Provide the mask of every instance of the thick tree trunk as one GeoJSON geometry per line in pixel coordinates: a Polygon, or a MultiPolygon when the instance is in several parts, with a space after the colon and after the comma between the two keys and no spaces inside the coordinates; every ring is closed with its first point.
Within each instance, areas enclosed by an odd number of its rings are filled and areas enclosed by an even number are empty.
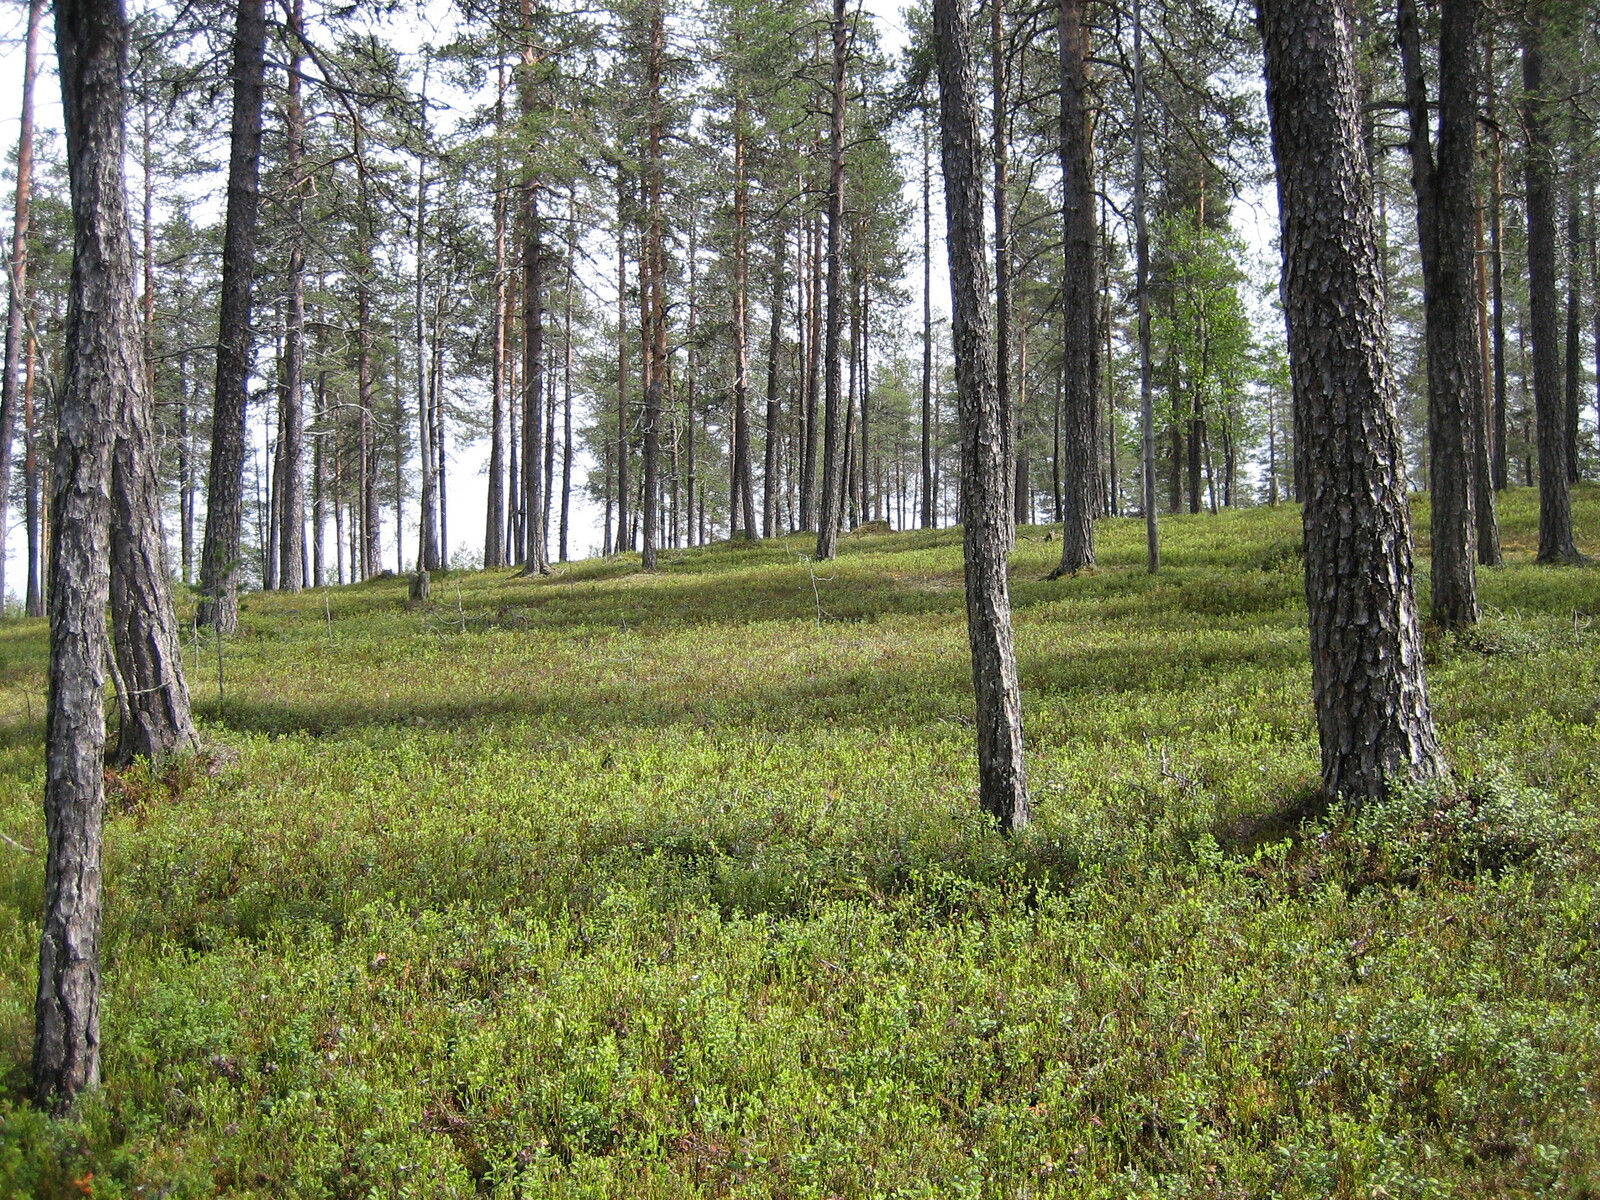
{"type": "Polygon", "coordinates": [[[67,1111],[78,1094],[99,1084],[99,1014],[104,718],[105,611],[109,593],[110,495],[116,413],[122,393],[146,395],[123,173],[123,68],[128,32],[119,0],[58,0],[55,11],[75,234],[66,339],[65,377],[59,403],[55,466],[55,531],[51,551],[49,697],[47,711],[45,803],[47,854],[33,1061],[33,1085],[38,1103],[55,1112],[67,1111]]]}
{"type": "Polygon", "coordinates": [[[1479,0],[1442,0],[1439,54],[1439,129],[1437,165],[1430,136],[1429,107],[1415,0],[1399,0],[1397,25],[1409,119],[1411,171],[1423,272],[1428,373],[1432,567],[1431,617],[1442,628],[1462,628],[1477,622],[1475,492],[1472,475],[1474,454],[1472,414],[1483,410],[1482,379],[1474,305],[1475,261],[1473,211],[1475,207],[1475,84],[1473,63],[1479,0]]]}
{"type": "Polygon", "coordinates": [[[1533,382],[1538,444],[1540,509],[1538,562],[1566,563],[1580,560],[1574,539],[1568,479],[1566,414],[1562,396],[1557,289],[1554,166],[1549,111],[1552,101],[1546,93],[1545,52],[1549,14],[1543,4],[1535,4],[1524,30],[1522,65],[1524,93],[1525,165],[1525,206],[1527,225],[1529,285],[1529,322],[1533,348],[1533,382]]]}
{"type": "Polygon", "coordinates": [[[1355,806],[1408,779],[1433,780],[1446,771],[1429,712],[1420,632],[1416,616],[1402,447],[1384,345],[1383,282],[1372,218],[1351,19],[1343,0],[1261,0],[1259,10],[1265,53],[1268,108],[1278,176],[1290,357],[1296,395],[1296,452],[1305,483],[1304,528],[1313,689],[1322,751],[1322,781],[1326,794],[1355,806]]]}
{"type": "Polygon", "coordinates": [[[1087,74],[1088,30],[1083,0],[1060,0],[1058,14],[1060,65],[1060,93],[1059,152],[1064,182],[1063,228],[1065,257],[1062,302],[1065,392],[1062,424],[1064,491],[1064,511],[1061,559],[1050,577],[1071,574],[1095,562],[1093,519],[1098,503],[1095,421],[1097,373],[1095,230],[1095,190],[1091,172],[1087,74]]]}
{"type": "Polygon", "coordinates": [[[845,489],[845,464],[843,460],[844,424],[848,418],[842,395],[842,338],[846,295],[842,256],[844,225],[845,90],[847,49],[846,0],[833,0],[831,26],[832,58],[826,265],[827,275],[827,308],[824,338],[824,388],[822,490],[818,514],[816,558],[826,560],[835,557],[845,489]]]}
{"type": "Polygon", "coordinates": [[[968,627],[977,710],[980,803],[1006,833],[1023,828],[1029,821],[1020,692],[1015,659],[1006,565],[1008,525],[1004,416],[996,393],[994,354],[987,289],[978,108],[966,0],[934,0],[934,27],[940,82],[942,142],[952,300],[952,322],[962,443],[962,515],[968,627]]]}
{"type": "Polygon", "coordinates": [[[202,553],[198,623],[228,633],[237,628],[247,397],[251,352],[252,287],[255,267],[266,31],[265,0],[239,0],[234,37],[232,74],[233,96],[217,354],[217,367],[205,532],[202,553]]]}

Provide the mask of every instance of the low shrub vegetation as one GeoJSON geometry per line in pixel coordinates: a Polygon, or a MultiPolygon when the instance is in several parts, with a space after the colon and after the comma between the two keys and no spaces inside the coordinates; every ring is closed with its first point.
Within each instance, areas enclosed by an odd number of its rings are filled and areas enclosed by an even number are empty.
{"type": "MultiPolygon", "coordinates": [[[[1319,811],[1295,508],[1166,520],[1162,573],[1144,573],[1140,522],[1102,522],[1100,567],[1050,584],[1047,529],[1023,529],[1013,573],[1036,824],[1008,842],[978,817],[957,531],[846,536],[836,563],[809,562],[806,538],[668,552],[653,576],[629,556],[573,564],[540,581],[501,572],[436,575],[427,607],[408,607],[405,579],[246,599],[240,635],[185,647],[209,748],[202,758],[111,779],[107,831],[104,1086],[71,1121],[49,1121],[26,1103],[41,886],[43,623],[9,622],[0,637],[0,1123],[0,1195],[56,1197],[1301,1197],[1588,1196],[1600,1189],[1600,875],[1600,572],[1533,566],[1535,496],[1519,490],[1502,507],[1508,566],[1481,574],[1486,620],[1467,635],[1429,636],[1430,688],[1457,779],[1353,813],[1319,811]]],[[[1600,547],[1600,490],[1575,491],[1580,544],[1600,547]]]]}

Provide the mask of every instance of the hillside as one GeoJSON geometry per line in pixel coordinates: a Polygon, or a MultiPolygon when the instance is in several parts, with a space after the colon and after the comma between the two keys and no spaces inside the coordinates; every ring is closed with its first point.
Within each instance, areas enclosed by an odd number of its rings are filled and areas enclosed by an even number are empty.
{"type": "MultiPolygon", "coordinates": [[[[1488,617],[1469,639],[1430,638],[1430,688],[1462,790],[1299,824],[1317,768],[1294,508],[1167,520],[1162,574],[1142,571],[1142,524],[1103,522],[1098,571],[1046,584],[1057,544],[1024,529],[1013,573],[1036,826],[1007,843],[978,818],[957,532],[844,537],[837,563],[808,564],[809,539],[668,553],[653,577],[626,558],[575,563],[545,581],[469,572],[434,577],[432,607],[408,609],[404,579],[245,600],[241,635],[185,647],[212,754],[157,778],[138,770],[112,780],[107,832],[105,1086],[78,1127],[51,1124],[25,1105],[41,876],[41,788],[43,623],[9,622],[0,636],[0,1195],[121,1196],[1370,1197],[1583,1195],[1600,1188],[1600,881],[1600,568],[1533,567],[1536,496],[1520,489],[1502,509],[1509,566],[1480,576],[1488,617]]],[[[1575,491],[1580,545],[1600,551],[1600,488],[1575,491]]]]}

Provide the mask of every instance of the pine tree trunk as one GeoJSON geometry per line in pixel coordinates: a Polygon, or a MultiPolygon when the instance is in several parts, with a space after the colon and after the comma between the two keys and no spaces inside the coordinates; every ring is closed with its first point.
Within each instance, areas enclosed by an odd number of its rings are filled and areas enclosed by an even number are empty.
{"type": "Polygon", "coordinates": [[[1095,562],[1093,519],[1098,503],[1095,421],[1097,370],[1095,230],[1095,193],[1090,160],[1087,61],[1089,50],[1084,0],[1059,0],[1058,33],[1060,56],[1060,158],[1064,181],[1063,223],[1065,254],[1062,301],[1065,391],[1062,434],[1064,457],[1064,513],[1061,558],[1051,578],[1073,573],[1095,562]]]}
{"type": "MultiPolygon", "coordinates": [[[[1581,348],[1581,303],[1582,208],[1578,164],[1573,162],[1567,166],[1568,184],[1566,208],[1567,292],[1566,296],[1565,365],[1565,403],[1566,423],[1565,434],[1568,483],[1577,483],[1581,477],[1579,446],[1581,384],[1583,371],[1581,348]]],[[[1574,130],[1574,142],[1578,133],[1574,130]]]]}
{"type": "Polygon", "coordinates": [[[13,229],[7,288],[7,320],[4,348],[3,374],[0,378],[0,602],[5,596],[6,525],[9,519],[9,501],[22,360],[26,351],[25,320],[29,290],[27,284],[34,130],[34,88],[38,71],[39,44],[46,8],[45,0],[32,0],[29,5],[23,69],[20,131],[17,155],[13,229]]]}
{"type": "Polygon", "coordinates": [[[250,375],[252,292],[256,253],[266,29],[265,0],[239,0],[234,38],[232,74],[233,95],[216,375],[206,521],[201,564],[198,623],[229,634],[238,626],[238,568],[242,554],[243,478],[248,380],[250,375]]]}
{"type": "Polygon", "coordinates": [[[770,538],[778,535],[780,470],[779,457],[781,441],[780,373],[785,285],[785,261],[786,241],[780,226],[773,249],[772,286],[769,313],[763,489],[763,536],[770,538]]]}
{"type": "MultiPolygon", "coordinates": [[[[491,570],[508,566],[505,550],[505,433],[507,402],[506,375],[508,305],[507,280],[508,271],[506,182],[503,156],[496,152],[493,221],[494,273],[492,288],[493,343],[491,369],[490,453],[488,466],[484,566],[491,570]]],[[[497,68],[497,89],[495,111],[495,129],[503,134],[505,79],[503,65],[497,68]]]]}
{"type": "Polygon", "coordinates": [[[281,484],[279,497],[280,535],[279,585],[285,590],[298,593],[305,586],[304,376],[305,282],[303,162],[306,122],[302,101],[300,36],[303,28],[303,0],[294,0],[290,7],[287,37],[290,47],[286,111],[286,166],[289,190],[290,249],[287,270],[289,305],[285,332],[284,377],[282,392],[282,434],[278,448],[281,484]]]}
{"type": "Polygon", "coordinates": [[[628,332],[626,229],[627,225],[627,189],[625,177],[619,166],[617,184],[617,294],[618,298],[617,331],[618,342],[616,466],[617,494],[617,533],[613,549],[619,552],[632,549],[629,506],[630,494],[629,471],[631,419],[628,400],[629,369],[627,348],[628,332]]]}
{"type": "Polygon", "coordinates": [[[123,173],[123,64],[128,32],[118,0],[58,0],[55,11],[75,236],[66,336],[65,374],[58,410],[54,510],[56,525],[51,553],[49,697],[47,711],[45,811],[48,844],[33,1057],[33,1084],[38,1103],[63,1114],[81,1092],[98,1086],[104,716],[105,610],[109,595],[110,497],[116,411],[121,393],[146,395],[123,173]]]}
{"type": "Polygon", "coordinates": [[[1268,108],[1278,177],[1290,359],[1296,394],[1296,450],[1306,487],[1303,516],[1313,687],[1322,754],[1322,784],[1327,795],[1356,806],[1407,779],[1431,780],[1446,772],[1429,711],[1420,632],[1416,616],[1402,447],[1384,345],[1383,282],[1373,224],[1355,62],[1354,31],[1342,0],[1260,0],[1259,11],[1265,54],[1268,108]]]}
{"type": "Polygon", "coordinates": [[[1154,412],[1149,295],[1149,256],[1146,187],[1142,0],[1133,0],[1132,15],[1134,48],[1133,61],[1134,80],[1133,143],[1137,335],[1139,347],[1141,444],[1141,497],[1146,530],[1146,566],[1149,573],[1157,573],[1160,563],[1156,474],[1156,438],[1154,412]]]}
{"type": "Polygon", "coordinates": [[[1556,261],[1557,257],[1553,149],[1550,127],[1551,98],[1546,94],[1545,53],[1549,12],[1536,2],[1524,31],[1522,66],[1524,93],[1525,183],[1529,284],[1529,321],[1533,350],[1533,384],[1538,446],[1540,508],[1538,562],[1551,563],[1576,562],[1580,557],[1574,541],[1568,480],[1566,411],[1562,396],[1556,261]]]}
{"type": "Polygon", "coordinates": [[[920,529],[932,529],[935,524],[932,373],[933,369],[933,339],[931,255],[931,137],[927,106],[921,108],[922,120],[922,296],[923,302],[920,425],[920,529]]]}
{"type": "Polygon", "coordinates": [[[844,225],[845,88],[847,43],[846,0],[833,0],[831,23],[832,58],[826,263],[827,279],[827,307],[824,336],[824,387],[822,487],[818,515],[816,558],[824,560],[835,558],[844,497],[845,467],[843,459],[844,425],[848,418],[842,395],[842,344],[845,301],[845,284],[842,257],[844,225]]]}
{"type": "Polygon", "coordinates": [[[648,308],[646,353],[649,367],[645,385],[641,561],[644,571],[654,571],[657,565],[660,516],[660,428],[667,369],[667,346],[663,212],[662,207],[662,144],[665,120],[662,93],[665,23],[663,11],[658,5],[651,14],[647,75],[649,123],[646,152],[646,182],[647,223],[641,282],[648,308]]]}
{"type": "Polygon", "coordinates": [[[1484,46],[1484,78],[1486,86],[1487,123],[1491,140],[1490,195],[1489,205],[1491,272],[1491,328],[1493,383],[1490,423],[1491,431],[1491,475],[1494,492],[1505,491],[1508,485],[1508,437],[1506,339],[1504,312],[1503,199],[1504,155],[1497,99],[1497,68],[1495,59],[1492,22],[1484,46]]]}
{"type": "Polygon", "coordinates": [[[1011,375],[1013,318],[1009,178],[1009,60],[1005,16],[1005,0],[989,0],[991,22],[990,41],[993,110],[990,155],[993,161],[992,218],[995,257],[994,272],[996,367],[996,392],[1004,418],[1008,528],[1007,546],[1014,546],[1016,493],[1014,480],[1017,457],[1017,418],[1011,375]]]}
{"type": "Polygon", "coordinates": [[[1473,297],[1475,255],[1472,214],[1475,203],[1475,85],[1473,63],[1479,0],[1442,0],[1439,54],[1439,128],[1437,165],[1430,136],[1429,107],[1415,0],[1398,0],[1398,29],[1410,130],[1409,152],[1423,274],[1428,374],[1432,568],[1431,617],[1442,628],[1460,629],[1477,622],[1475,491],[1471,474],[1475,455],[1470,414],[1483,409],[1482,378],[1473,297]]]}
{"type": "Polygon", "coordinates": [[[730,498],[730,537],[754,540],[758,537],[752,474],[753,466],[749,425],[748,226],[747,130],[744,98],[742,94],[735,98],[733,120],[734,162],[732,331],[734,356],[733,412],[733,494],[730,498]]]}
{"type": "Polygon", "coordinates": [[[524,576],[549,574],[546,530],[544,526],[543,469],[544,396],[544,298],[542,224],[538,206],[538,181],[530,178],[523,186],[523,359],[522,386],[521,503],[523,538],[520,559],[524,576]]]}
{"type": "Polygon", "coordinates": [[[1029,820],[1020,693],[1015,659],[1006,565],[1006,546],[1010,517],[1007,506],[1004,414],[996,392],[994,354],[987,288],[977,91],[965,0],[935,0],[933,12],[941,98],[942,155],[945,181],[952,315],[962,447],[962,517],[968,627],[977,710],[980,804],[1008,834],[1025,826],[1029,820]]]}

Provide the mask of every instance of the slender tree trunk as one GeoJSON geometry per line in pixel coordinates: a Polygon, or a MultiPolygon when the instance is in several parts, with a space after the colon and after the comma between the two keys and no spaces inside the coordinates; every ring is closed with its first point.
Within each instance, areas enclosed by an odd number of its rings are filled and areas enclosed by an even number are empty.
{"type": "Polygon", "coordinates": [[[43,582],[43,541],[42,484],[39,455],[39,424],[35,398],[36,343],[31,333],[26,336],[23,389],[25,427],[25,515],[27,534],[27,570],[25,604],[25,616],[39,618],[45,616],[45,600],[43,582]]]}
{"type": "Polygon", "coordinates": [[[310,582],[312,587],[321,588],[327,583],[326,541],[328,440],[330,436],[327,397],[328,370],[324,369],[317,374],[314,392],[314,439],[312,444],[311,547],[312,573],[310,582]]]}
{"type": "Polygon", "coordinates": [[[1383,281],[1370,206],[1352,23],[1342,0],[1260,0],[1259,11],[1265,54],[1268,109],[1278,176],[1290,358],[1296,393],[1296,450],[1306,485],[1304,527],[1313,689],[1322,753],[1322,783],[1327,795],[1355,806],[1408,779],[1431,780],[1447,772],[1430,717],[1414,594],[1402,447],[1384,345],[1383,281]]]}
{"type": "Polygon", "coordinates": [[[752,450],[749,426],[748,233],[749,215],[747,161],[747,140],[745,101],[742,93],[735,97],[733,120],[734,159],[732,332],[734,357],[733,414],[733,494],[730,498],[730,538],[756,539],[758,535],[754,502],[752,450]]]}
{"type": "Polygon", "coordinates": [[[1065,397],[1063,415],[1064,514],[1061,558],[1051,578],[1073,573],[1095,562],[1093,516],[1098,504],[1095,422],[1097,371],[1095,231],[1095,193],[1091,166],[1087,77],[1088,29],[1083,0],[1060,0],[1058,12],[1060,63],[1060,158],[1064,181],[1063,221],[1065,252],[1062,304],[1065,397]]]}
{"type": "Polygon", "coordinates": [[[1011,373],[1013,318],[1012,309],[1009,174],[1009,62],[1004,0],[989,0],[991,21],[992,129],[990,153],[993,163],[992,216],[994,245],[996,390],[1004,422],[1005,438],[1008,529],[1006,545],[1014,547],[1016,490],[1014,482],[1017,453],[1017,409],[1014,404],[1011,373]]]}
{"type": "Polygon", "coordinates": [[[1398,0],[1398,30],[1410,127],[1409,147],[1424,284],[1428,374],[1432,568],[1431,617],[1440,627],[1459,629],[1477,622],[1475,491],[1472,478],[1474,455],[1471,414],[1483,408],[1473,290],[1475,261],[1472,214],[1475,203],[1475,84],[1473,63],[1479,0],[1442,0],[1441,9],[1438,160],[1436,165],[1430,134],[1429,107],[1415,0],[1398,0]]]}
{"type": "Polygon", "coordinates": [[[627,268],[626,245],[627,211],[627,192],[626,179],[619,166],[617,185],[617,290],[618,296],[617,333],[618,337],[616,474],[617,484],[617,533],[614,549],[619,552],[632,549],[629,506],[630,492],[629,471],[631,419],[628,400],[629,369],[627,348],[628,344],[627,268]]]}
{"type": "Polygon", "coordinates": [[[769,312],[763,491],[763,536],[770,538],[778,535],[780,470],[779,459],[781,439],[780,377],[785,280],[786,241],[780,226],[773,249],[772,288],[769,312]]]}
{"type": "MultiPolygon", "coordinates": [[[[1579,444],[1580,408],[1583,368],[1581,346],[1582,205],[1578,163],[1572,162],[1567,166],[1568,182],[1566,217],[1567,278],[1565,346],[1565,433],[1568,483],[1576,483],[1581,478],[1579,444]]],[[[1575,144],[1579,133],[1575,128],[1572,134],[1575,144]]]]}
{"type": "Polygon", "coordinates": [[[358,176],[358,213],[359,259],[356,265],[357,308],[358,480],[359,521],[353,520],[351,533],[357,540],[360,553],[351,555],[350,568],[352,578],[367,579],[380,572],[380,519],[378,481],[380,465],[380,448],[375,425],[372,306],[375,236],[368,172],[365,161],[363,129],[358,116],[352,135],[358,176]]]}
{"type": "MultiPolygon", "coordinates": [[[[493,341],[491,372],[491,413],[484,565],[491,570],[507,566],[504,535],[506,514],[504,484],[506,471],[504,437],[507,405],[506,371],[508,316],[507,183],[503,157],[497,150],[493,207],[494,272],[492,297],[493,341]]],[[[505,72],[502,65],[497,68],[497,90],[495,110],[495,128],[502,132],[504,125],[505,72]]]]}
{"type": "MultiPolygon", "coordinates": [[[[426,150],[418,150],[416,170],[416,196],[414,213],[413,346],[417,403],[417,427],[421,478],[419,482],[419,527],[417,569],[430,573],[441,567],[438,531],[438,495],[439,481],[434,433],[433,398],[430,391],[430,353],[425,302],[425,288],[428,259],[426,238],[427,200],[426,150]]],[[[427,141],[426,117],[427,107],[426,90],[429,61],[425,56],[421,105],[425,125],[420,132],[423,147],[427,141]]]]}
{"type": "Polygon", "coordinates": [[[1156,437],[1154,413],[1149,296],[1149,257],[1146,189],[1142,0],[1133,0],[1134,76],[1133,146],[1137,332],[1139,346],[1141,447],[1141,495],[1146,532],[1146,564],[1148,573],[1158,573],[1160,562],[1156,473],[1156,437]]]}
{"type": "Polygon", "coordinates": [[[1504,159],[1497,98],[1498,80],[1492,22],[1484,46],[1484,74],[1487,102],[1487,119],[1492,147],[1490,177],[1491,322],[1493,377],[1492,411],[1490,415],[1492,434],[1491,472],[1494,491],[1505,491],[1508,485],[1506,336],[1504,314],[1503,267],[1503,237],[1504,229],[1503,196],[1504,159]]]}
{"type": "Polygon", "coordinates": [[[1010,520],[1006,497],[1005,416],[997,395],[985,265],[978,101],[965,0],[935,0],[933,14],[940,83],[942,140],[958,397],[962,438],[962,518],[968,625],[977,713],[980,803],[1006,833],[1023,828],[1029,821],[1020,692],[1013,643],[1010,600],[1006,572],[1006,545],[1010,520]]]}
{"type": "Polygon", "coordinates": [[[845,483],[843,453],[844,425],[847,419],[841,392],[843,364],[841,360],[845,296],[842,250],[844,229],[845,92],[847,49],[846,0],[833,0],[831,27],[832,47],[831,105],[826,263],[827,277],[827,310],[824,337],[824,385],[822,494],[818,515],[816,558],[826,560],[835,558],[845,483]]]}
{"type": "Polygon", "coordinates": [[[7,322],[5,336],[3,373],[0,377],[0,603],[5,597],[5,567],[10,491],[17,415],[21,361],[26,351],[25,321],[29,288],[27,283],[34,131],[34,89],[38,71],[39,45],[47,5],[44,0],[31,0],[29,5],[23,69],[20,130],[17,156],[13,232],[7,286],[7,322]]]}
{"type": "Polygon", "coordinates": [[[523,273],[523,350],[521,463],[523,540],[521,559],[523,576],[549,574],[543,496],[544,368],[544,296],[542,226],[539,212],[537,179],[524,182],[523,273]]]}
{"type": "Polygon", "coordinates": [[[569,535],[573,456],[573,402],[575,359],[573,335],[573,318],[575,302],[578,214],[575,187],[569,193],[566,288],[564,303],[564,354],[562,419],[563,425],[561,487],[559,514],[558,559],[565,564],[569,559],[569,535]]]}
{"type": "Polygon", "coordinates": [[[923,306],[921,382],[921,429],[920,528],[929,530],[935,526],[934,451],[933,442],[933,339],[931,253],[931,136],[928,107],[923,104],[921,112],[922,154],[922,294],[923,306]]]}
{"type": "Polygon", "coordinates": [[[1524,94],[1525,184],[1529,281],[1529,321],[1533,347],[1533,382],[1538,444],[1540,509],[1538,562],[1550,563],[1576,562],[1580,557],[1574,540],[1568,483],[1566,414],[1561,393],[1553,150],[1549,111],[1552,101],[1545,89],[1545,53],[1549,16],[1545,3],[1536,1],[1525,27],[1522,64],[1524,94]]]}
{"type": "Polygon", "coordinates": [[[802,276],[805,299],[804,327],[806,372],[801,418],[800,441],[799,525],[802,529],[815,531],[817,527],[817,501],[816,496],[819,423],[818,418],[818,400],[821,389],[822,363],[821,272],[817,269],[820,256],[820,229],[814,216],[802,243],[802,276]]]}
{"type": "Polygon", "coordinates": [[[265,0],[239,0],[233,46],[233,99],[217,357],[217,371],[205,532],[202,553],[198,623],[228,633],[237,627],[247,395],[250,368],[252,296],[257,228],[266,30],[265,0]]]}
{"type": "Polygon", "coordinates": [[[289,11],[288,39],[290,50],[285,117],[286,133],[286,170],[288,174],[290,241],[287,275],[289,302],[285,332],[284,377],[281,400],[282,432],[278,447],[280,487],[279,584],[285,590],[298,593],[305,585],[304,378],[305,280],[303,163],[306,123],[302,100],[300,35],[303,28],[303,0],[292,0],[289,11]]]}
{"type": "Polygon", "coordinates": [[[659,5],[651,13],[647,74],[649,125],[647,133],[646,170],[647,233],[645,241],[644,274],[648,276],[648,372],[645,392],[643,466],[642,567],[647,571],[656,570],[659,539],[660,499],[659,459],[660,455],[660,426],[667,372],[667,345],[663,211],[662,206],[662,145],[665,119],[662,92],[663,59],[665,52],[665,21],[659,5]]]}

